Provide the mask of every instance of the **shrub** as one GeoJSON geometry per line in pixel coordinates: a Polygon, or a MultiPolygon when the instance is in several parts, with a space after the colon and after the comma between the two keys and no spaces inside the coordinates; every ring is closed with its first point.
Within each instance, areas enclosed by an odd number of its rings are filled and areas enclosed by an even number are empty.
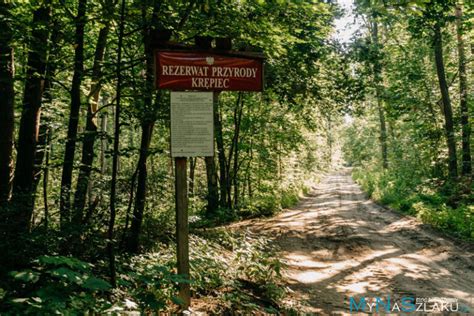
{"type": "Polygon", "coordinates": [[[111,286],[108,282],[100,278],[95,277],[92,270],[95,266],[72,257],[56,256],[42,256],[33,262],[32,268],[20,271],[12,271],[10,275],[16,285],[15,289],[3,294],[3,302],[8,309],[8,314],[15,315],[25,314],[40,315],[62,314],[75,315],[82,314],[86,311],[93,312],[102,312],[112,305],[99,293],[110,290],[111,286]]]}
{"type": "Polygon", "coordinates": [[[419,175],[417,176],[410,173],[395,170],[381,171],[368,168],[355,168],[353,171],[353,177],[372,198],[383,204],[388,205],[402,212],[415,216],[423,222],[454,235],[464,238],[474,238],[473,228],[474,214],[472,203],[467,193],[466,184],[453,185],[449,182],[443,185],[436,179],[423,180],[419,175]]]}

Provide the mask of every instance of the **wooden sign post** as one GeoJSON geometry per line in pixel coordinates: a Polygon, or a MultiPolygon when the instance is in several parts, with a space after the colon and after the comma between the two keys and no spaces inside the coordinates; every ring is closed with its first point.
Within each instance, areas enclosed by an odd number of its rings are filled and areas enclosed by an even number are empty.
{"type": "MultiPolygon", "coordinates": [[[[256,55],[249,56],[244,53],[207,51],[169,50],[157,50],[155,56],[155,63],[156,77],[155,84],[157,89],[171,89],[171,155],[174,159],[175,165],[176,238],[177,248],[177,273],[190,281],[189,248],[188,200],[187,187],[187,157],[214,157],[214,105],[218,91],[263,91],[263,58],[256,55]],[[207,92],[178,92],[187,90],[207,92]]],[[[191,295],[189,282],[181,282],[179,286],[179,297],[182,302],[182,309],[189,309],[191,295]]]]}
{"type": "MultiPolygon", "coordinates": [[[[177,266],[178,274],[189,280],[190,279],[189,256],[189,248],[188,205],[187,182],[187,157],[210,156],[214,156],[214,136],[213,132],[214,128],[213,113],[213,92],[177,92],[171,91],[171,154],[175,161],[176,238],[177,248],[177,266]]],[[[187,309],[190,304],[190,283],[179,283],[179,297],[183,304],[182,308],[187,309]]]]}
{"type": "MultiPolygon", "coordinates": [[[[177,254],[177,273],[188,279],[190,278],[189,255],[189,236],[188,213],[187,177],[187,158],[181,157],[175,157],[175,192],[176,214],[176,232],[177,254]]],[[[190,283],[179,283],[179,297],[183,303],[183,308],[186,309],[190,306],[190,283]]]]}

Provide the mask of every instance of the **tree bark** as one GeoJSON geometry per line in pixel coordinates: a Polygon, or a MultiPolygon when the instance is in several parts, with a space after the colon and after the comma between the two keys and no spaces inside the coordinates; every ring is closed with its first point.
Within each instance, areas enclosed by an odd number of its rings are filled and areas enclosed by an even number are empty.
{"type": "MultiPolygon", "coordinates": [[[[59,56],[59,49],[60,51],[59,43],[61,36],[61,26],[57,20],[53,20],[53,28],[50,40],[51,44],[47,63],[43,91],[43,97],[42,106],[51,105],[53,100],[52,95],[53,78],[54,78],[57,66],[55,61],[59,56]]],[[[35,205],[37,188],[40,181],[43,170],[43,162],[47,148],[49,145],[48,141],[50,132],[51,132],[49,118],[47,117],[43,117],[40,124],[39,129],[35,153],[34,173],[32,192],[33,205],[35,205]]]]}
{"type": "Polygon", "coordinates": [[[219,109],[218,92],[214,92],[214,96],[213,100],[214,106],[214,115],[215,133],[217,148],[219,167],[219,177],[220,199],[220,207],[230,207],[228,204],[229,180],[226,156],[224,146],[222,127],[222,124],[220,116],[219,109]]]}
{"type": "Polygon", "coordinates": [[[197,162],[197,158],[195,157],[190,157],[189,160],[190,164],[189,187],[189,196],[194,196],[194,190],[195,174],[195,170],[197,162]]]}
{"type": "Polygon", "coordinates": [[[50,1],[46,1],[33,13],[33,28],[28,56],[25,85],[23,98],[22,111],[18,140],[18,146],[14,176],[11,202],[14,213],[10,223],[20,232],[25,232],[29,230],[30,221],[34,206],[33,199],[34,192],[33,188],[35,156],[40,120],[40,111],[42,100],[48,48],[45,44],[48,40],[50,27],[50,15],[51,5],[50,1]]]}
{"type": "Polygon", "coordinates": [[[441,28],[439,22],[436,22],[434,29],[434,36],[433,41],[436,67],[439,85],[442,98],[443,108],[443,112],[445,120],[445,132],[448,150],[448,171],[450,179],[454,179],[458,176],[457,165],[456,146],[454,130],[453,117],[450,97],[446,80],[445,69],[443,57],[443,53],[441,28]]]}
{"type": "Polygon", "coordinates": [[[9,19],[11,17],[10,10],[11,5],[3,1],[0,4],[0,36],[0,125],[2,128],[2,133],[0,137],[0,208],[8,202],[11,190],[11,179],[13,164],[13,148],[14,126],[14,51],[12,47],[12,28],[9,19]]]}
{"type": "MultiPolygon", "coordinates": [[[[155,109],[153,106],[154,82],[154,57],[153,48],[151,45],[151,29],[158,24],[158,16],[161,2],[154,1],[153,6],[153,11],[149,26],[143,30],[143,38],[145,61],[145,82],[144,101],[145,113],[142,119],[142,135],[140,149],[140,154],[137,168],[138,172],[137,179],[137,189],[135,197],[135,203],[133,215],[131,221],[130,234],[127,247],[129,252],[137,253],[139,249],[139,239],[145,207],[145,202],[147,187],[147,162],[152,134],[155,122],[155,109]]],[[[146,7],[142,7],[142,15],[144,22],[147,16],[146,11],[146,7]]]]}
{"type": "Polygon", "coordinates": [[[76,25],[74,45],[75,45],[74,71],[71,89],[71,97],[70,112],[64,158],[62,173],[60,199],[60,222],[62,230],[66,228],[71,220],[70,207],[70,196],[74,159],[76,145],[77,133],[81,103],[81,86],[83,78],[84,68],[84,31],[86,20],[86,16],[87,0],[79,0],[78,13],[75,19],[75,27],[76,25]]]}
{"type": "Polygon", "coordinates": [[[126,4],[125,0],[122,0],[120,11],[120,18],[118,42],[118,47],[116,69],[117,82],[116,89],[116,102],[115,113],[114,136],[113,158],[112,165],[111,190],[110,191],[110,216],[107,229],[107,252],[109,263],[110,280],[113,287],[116,287],[116,270],[114,244],[114,234],[116,214],[116,190],[119,159],[120,129],[120,120],[122,88],[122,55],[125,21],[125,10],[126,4]]]}
{"type": "Polygon", "coordinates": [[[248,195],[251,200],[253,197],[252,175],[252,170],[251,165],[253,161],[253,139],[250,139],[250,142],[249,147],[247,153],[249,157],[248,165],[247,167],[246,174],[248,191],[248,195]]]}
{"type": "Polygon", "coordinates": [[[462,163],[461,174],[464,176],[470,176],[472,172],[472,162],[470,148],[470,134],[471,132],[469,118],[468,97],[466,64],[465,47],[463,36],[462,11],[462,6],[460,3],[456,8],[457,43],[459,66],[459,82],[460,104],[462,134],[462,163]]]}
{"type": "Polygon", "coordinates": [[[48,228],[49,220],[49,213],[48,192],[49,170],[50,145],[51,141],[51,130],[48,129],[47,133],[47,137],[46,144],[49,144],[48,145],[45,149],[45,164],[43,174],[43,192],[44,214],[44,222],[45,230],[49,229],[48,228]]]}
{"type": "Polygon", "coordinates": [[[101,87],[102,67],[110,26],[109,22],[107,21],[106,25],[100,29],[95,52],[92,77],[93,85],[92,83],[89,99],[90,99],[87,110],[86,128],[83,142],[81,164],[74,199],[74,210],[73,221],[79,223],[83,221],[83,214],[88,190],[89,186],[94,157],[94,146],[97,136],[97,127],[96,112],[98,108],[98,104],[101,87]]]}
{"type": "Polygon", "coordinates": [[[207,202],[206,215],[209,219],[215,215],[219,205],[219,197],[217,179],[217,172],[215,164],[215,160],[214,157],[205,157],[206,172],[207,180],[207,197],[206,195],[207,202]]]}
{"type": "Polygon", "coordinates": [[[107,163],[105,155],[106,152],[108,147],[107,144],[107,115],[108,115],[106,111],[104,111],[101,115],[101,141],[100,162],[100,166],[101,174],[103,175],[106,173],[107,169],[107,163]]]}
{"type": "MultiPolygon", "coordinates": [[[[239,94],[235,110],[234,111],[234,135],[230,151],[229,158],[229,164],[228,168],[230,169],[230,164],[233,157],[232,182],[234,192],[233,207],[236,208],[238,207],[239,199],[239,185],[238,180],[239,158],[239,144],[240,130],[242,118],[244,104],[242,95],[240,92],[239,94]]],[[[229,204],[232,205],[232,202],[229,196],[229,204]]]]}
{"type": "Polygon", "coordinates": [[[154,125],[154,121],[153,121],[142,124],[142,133],[140,149],[140,155],[138,163],[137,189],[136,191],[134,212],[131,220],[130,235],[128,241],[128,252],[137,253],[139,249],[139,239],[145,206],[147,173],[147,158],[154,125]]]}

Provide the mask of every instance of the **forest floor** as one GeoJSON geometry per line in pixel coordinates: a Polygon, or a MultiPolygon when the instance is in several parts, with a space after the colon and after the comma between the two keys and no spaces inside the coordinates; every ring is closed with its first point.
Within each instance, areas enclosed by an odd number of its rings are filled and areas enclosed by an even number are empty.
{"type": "Polygon", "coordinates": [[[350,169],[346,168],[329,174],[322,182],[314,186],[310,195],[302,199],[298,205],[271,218],[250,220],[230,225],[236,228],[246,228],[258,234],[265,234],[273,239],[286,263],[284,271],[284,280],[291,293],[292,299],[300,305],[299,309],[303,312],[312,312],[320,314],[345,314],[349,312],[350,297],[355,297],[357,304],[361,297],[391,297],[392,304],[404,296],[419,298],[447,297],[458,299],[460,308],[467,308],[474,313],[474,244],[455,240],[422,224],[415,218],[403,215],[378,205],[367,198],[358,185],[351,178],[350,169]]]}

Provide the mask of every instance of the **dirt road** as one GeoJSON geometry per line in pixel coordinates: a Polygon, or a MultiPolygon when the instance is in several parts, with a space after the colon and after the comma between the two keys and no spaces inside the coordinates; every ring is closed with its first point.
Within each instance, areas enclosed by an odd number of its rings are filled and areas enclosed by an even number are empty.
{"type": "MultiPolygon", "coordinates": [[[[455,298],[459,300],[459,309],[474,313],[474,257],[472,244],[456,242],[423,225],[414,218],[406,217],[381,207],[369,200],[350,176],[350,170],[346,169],[327,176],[321,183],[314,187],[311,196],[306,198],[296,207],[270,219],[253,221],[250,225],[256,231],[264,231],[275,237],[275,241],[281,249],[281,253],[288,265],[284,273],[289,287],[293,292],[294,297],[304,305],[303,311],[321,314],[345,314],[350,312],[350,297],[354,298],[354,303],[360,303],[360,297],[374,298],[378,296],[384,299],[390,295],[392,305],[403,297],[423,298],[438,297],[455,298]]],[[[430,303],[425,310],[437,307],[430,303]]],[[[405,304],[405,308],[413,308],[405,304]]]]}

